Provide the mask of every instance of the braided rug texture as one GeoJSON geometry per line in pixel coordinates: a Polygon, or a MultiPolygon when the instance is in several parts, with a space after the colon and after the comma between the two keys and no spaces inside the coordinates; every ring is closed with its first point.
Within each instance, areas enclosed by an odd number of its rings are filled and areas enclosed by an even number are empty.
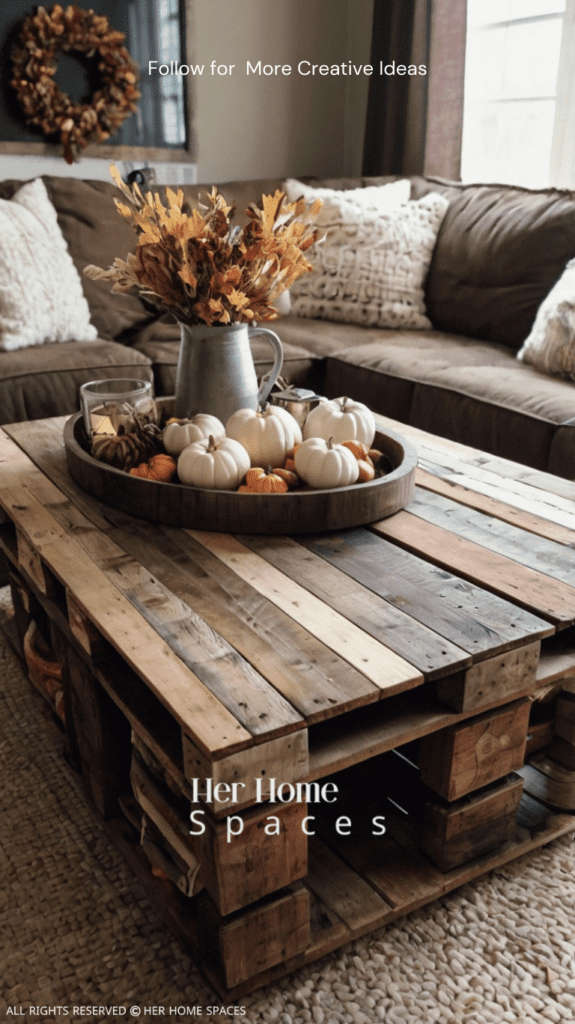
{"type": "MultiPolygon", "coordinates": [[[[33,690],[9,642],[0,630],[0,1018],[2,1022],[53,1020],[127,1021],[228,1020],[275,1024],[456,1024],[516,1022],[572,1022],[575,1018],[575,847],[570,834],[369,936],[354,942],[299,972],[239,1000],[236,1009],[220,1002],[147,901],[145,889],[100,826],[79,780],[62,757],[62,737],[41,697],[33,690]]],[[[0,590],[0,609],[10,609],[9,589],[0,590]]]]}

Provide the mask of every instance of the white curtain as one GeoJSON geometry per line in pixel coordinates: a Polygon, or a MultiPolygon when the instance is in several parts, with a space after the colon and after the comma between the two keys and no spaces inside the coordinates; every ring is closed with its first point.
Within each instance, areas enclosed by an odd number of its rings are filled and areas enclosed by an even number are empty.
{"type": "Polygon", "coordinates": [[[575,189],[575,0],[566,0],[566,8],[564,14],[557,84],[557,92],[550,163],[549,184],[555,187],[575,189]]]}

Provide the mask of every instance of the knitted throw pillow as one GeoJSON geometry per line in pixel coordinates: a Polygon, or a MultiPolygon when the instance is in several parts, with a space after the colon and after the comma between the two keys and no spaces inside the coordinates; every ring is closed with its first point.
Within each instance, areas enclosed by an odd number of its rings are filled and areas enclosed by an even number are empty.
{"type": "Polygon", "coordinates": [[[299,316],[400,329],[428,329],[432,326],[425,309],[424,286],[439,228],[449,204],[446,198],[437,193],[429,193],[417,201],[408,202],[389,212],[370,219],[354,219],[332,226],[325,240],[310,250],[310,261],[314,268],[312,273],[302,275],[291,287],[292,312],[299,316]]]}
{"type": "Polygon", "coordinates": [[[539,307],[530,333],[517,355],[518,359],[532,365],[543,372],[559,374],[575,374],[575,259],[568,262],[561,276],[539,307]]]}
{"type": "Polygon", "coordinates": [[[323,206],[314,219],[314,225],[324,229],[348,221],[372,220],[376,216],[390,212],[409,200],[411,188],[409,179],[403,179],[383,185],[361,187],[349,190],[336,190],[322,187],[316,188],[294,179],[287,179],[282,185],[288,201],[293,202],[302,197],[309,203],[319,198],[323,199],[323,206]]]}
{"type": "Polygon", "coordinates": [[[42,344],[46,342],[91,341],[97,337],[96,329],[91,325],[89,308],[83,292],[81,282],[58,224],[56,212],[48,197],[44,182],[39,178],[22,186],[10,200],[0,200],[0,349],[6,351],[42,344]]]}

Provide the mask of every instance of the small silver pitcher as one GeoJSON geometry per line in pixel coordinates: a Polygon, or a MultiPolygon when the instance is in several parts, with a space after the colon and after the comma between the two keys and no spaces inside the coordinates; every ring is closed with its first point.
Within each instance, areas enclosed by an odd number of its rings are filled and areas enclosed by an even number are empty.
{"type": "Polygon", "coordinates": [[[180,324],[181,344],[177,371],[174,416],[181,418],[189,418],[200,412],[216,416],[225,424],[232,414],[242,408],[257,409],[259,404],[265,401],[282,369],[283,353],[280,338],[272,331],[263,327],[252,327],[243,323],[211,326],[201,324],[193,325],[180,324]],[[274,365],[259,389],[250,346],[250,337],[261,335],[267,338],[274,352],[274,365]]]}

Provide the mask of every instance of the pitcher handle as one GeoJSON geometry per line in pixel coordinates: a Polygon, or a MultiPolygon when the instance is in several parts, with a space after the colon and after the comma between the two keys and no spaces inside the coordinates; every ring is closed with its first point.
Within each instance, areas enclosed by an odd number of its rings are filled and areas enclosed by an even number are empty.
{"type": "Polygon", "coordinates": [[[266,374],[265,378],[261,385],[257,396],[258,404],[265,402],[282,369],[283,359],[283,350],[281,340],[272,330],[262,327],[249,327],[249,333],[250,337],[257,334],[266,336],[274,352],[274,364],[269,374],[266,374]]]}

